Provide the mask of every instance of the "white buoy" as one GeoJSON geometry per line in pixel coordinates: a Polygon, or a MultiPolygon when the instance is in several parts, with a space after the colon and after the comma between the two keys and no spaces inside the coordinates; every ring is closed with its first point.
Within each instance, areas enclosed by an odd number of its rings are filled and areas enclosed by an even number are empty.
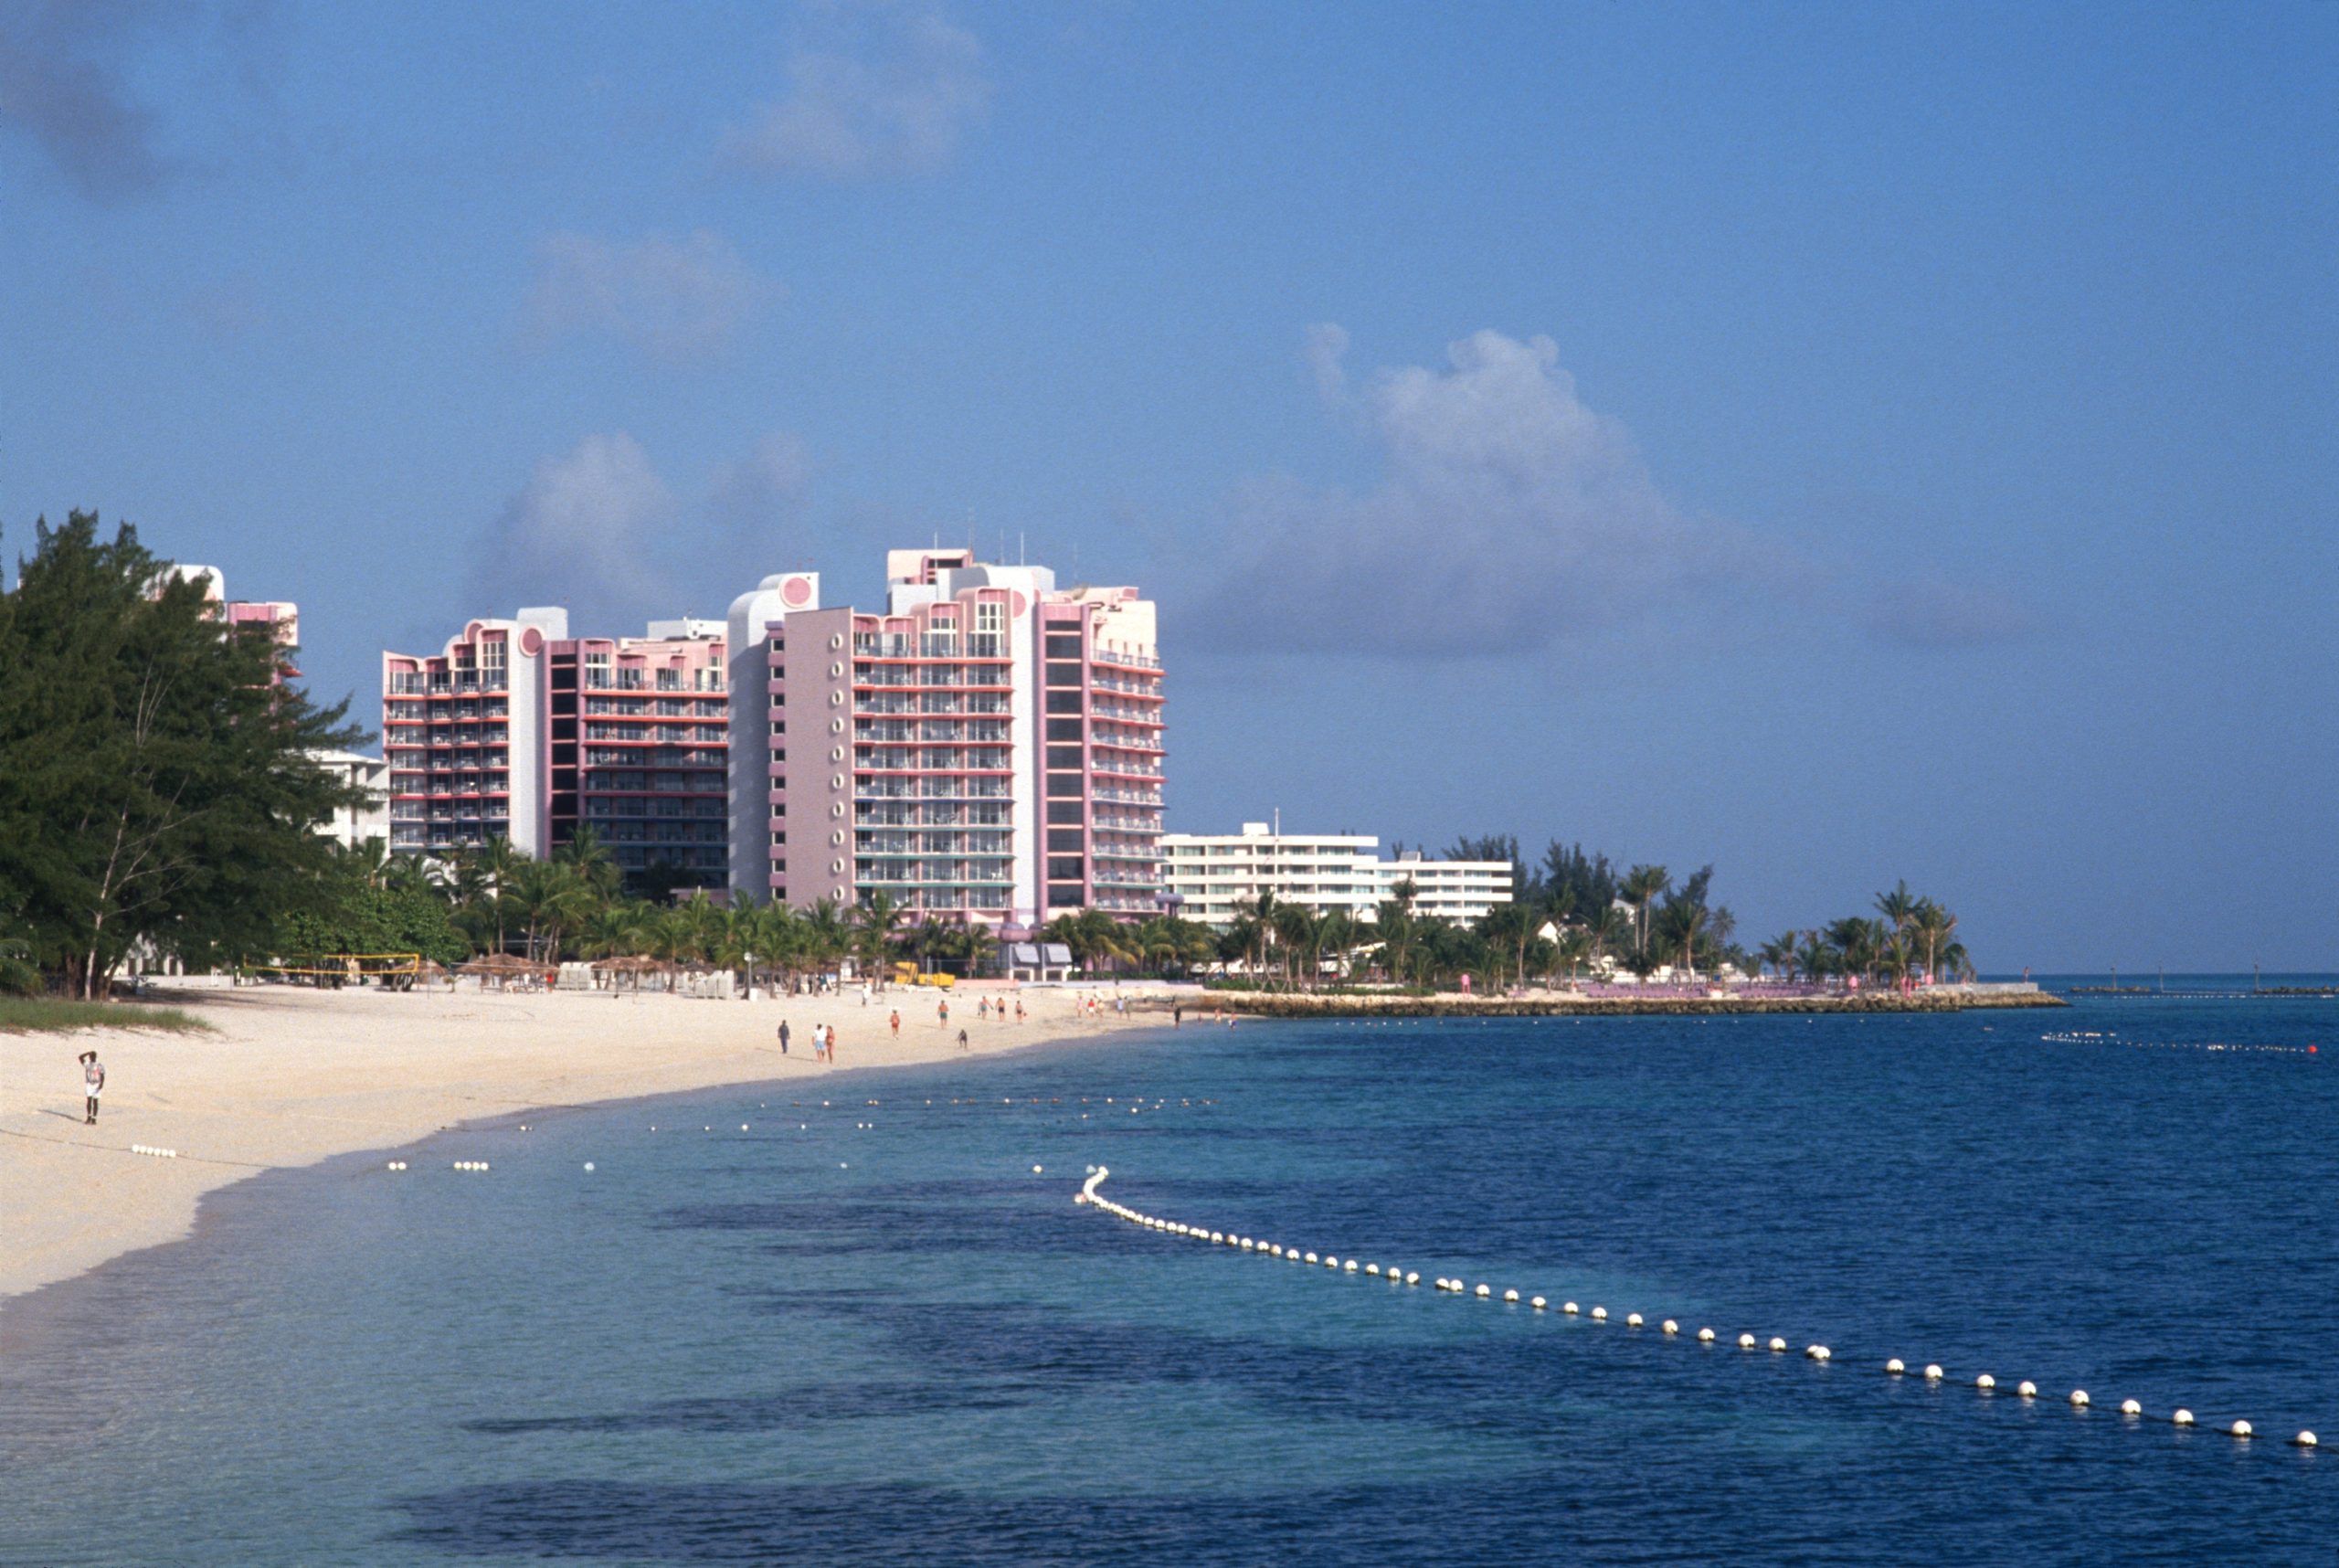
{"type": "Polygon", "coordinates": [[[1032,1169],[1033,1174],[1042,1174],[1043,1167],[1038,1164],[1034,1164],[1032,1169]]]}
{"type": "Polygon", "coordinates": [[[2293,1445],[2302,1447],[2314,1447],[2318,1446],[2318,1437],[2313,1430],[2301,1430],[2292,1440],[2293,1445]]]}
{"type": "Polygon", "coordinates": [[[1420,1281],[1420,1277],[1417,1272],[1408,1272],[1405,1277],[1405,1283],[1409,1286],[1417,1286],[1420,1281]]]}
{"type": "Polygon", "coordinates": [[[1661,1331],[1667,1335],[1677,1335],[1680,1330],[1678,1321],[1670,1319],[1666,1319],[1661,1325],[1661,1331]]]}
{"type": "Polygon", "coordinates": [[[1752,1350],[1756,1348],[1758,1340],[1751,1332],[1741,1332],[1737,1340],[1739,1348],[1745,1350],[1752,1350]]]}
{"type": "Polygon", "coordinates": [[[1771,1351],[1776,1353],[1783,1353],[1788,1350],[1788,1344],[1782,1337],[1773,1336],[1769,1341],[1768,1347],[1771,1351]]]}
{"type": "Polygon", "coordinates": [[[1630,1327],[1641,1327],[1645,1323],[1642,1315],[1636,1311],[1627,1314],[1626,1325],[1630,1327]]]}
{"type": "Polygon", "coordinates": [[[2016,1392],[2018,1396],[2025,1399],[2036,1398],[2037,1392],[2037,1385],[2032,1381],[2025,1380],[2017,1384],[2016,1392]]]}
{"type": "Polygon", "coordinates": [[[1943,1369],[1939,1365],[1930,1363],[1925,1367],[1923,1376],[1930,1382],[1941,1382],[1944,1376],[1943,1369]]]}
{"type": "Polygon", "coordinates": [[[1808,1359],[1819,1362],[1831,1361],[1832,1353],[1827,1346],[1821,1344],[1814,1344],[1806,1348],[1805,1354],[1808,1359]]]}
{"type": "Polygon", "coordinates": [[[2138,1416],[2143,1413],[2140,1402],[2133,1398],[2123,1399],[2119,1408],[2122,1415],[2138,1416]]]}
{"type": "Polygon", "coordinates": [[[1491,1287],[1483,1282],[1476,1287],[1475,1295],[1480,1298],[1490,1298],[1492,1295],[1491,1287]]]}
{"type": "Polygon", "coordinates": [[[1562,1312],[1567,1315],[1577,1315],[1580,1309],[1576,1302],[1568,1301],[1562,1304],[1562,1312]]]}
{"type": "Polygon", "coordinates": [[[1518,1303],[1520,1298],[1519,1294],[1516,1288],[1506,1288],[1503,1298],[1506,1303],[1518,1303]]]}
{"type": "Polygon", "coordinates": [[[1532,1298],[1529,1304],[1534,1310],[1540,1311],[1545,1310],[1548,1305],[1546,1299],[1540,1296],[1532,1298]]]}
{"type": "Polygon", "coordinates": [[[2069,1396],[2069,1403],[2075,1408],[2087,1408],[2090,1404],[2090,1398],[2084,1389],[2074,1389],[2069,1396]]]}
{"type": "Polygon", "coordinates": [[[1324,1263],[1328,1269],[1339,1270],[1342,1262],[1337,1256],[1327,1255],[1324,1263]]]}
{"type": "Polygon", "coordinates": [[[2182,1427],[2188,1427],[2194,1425],[2195,1417],[2189,1409],[2180,1407],[2172,1414],[2171,1419],[2173,1425],[2182,1427]]]}
{"type": "Polygon", "coordinates": [[[1318,1255],[1311,1251],[1304,1254],[1304,1260],[1307,1264],[1313,1265],[1318,1261],[1318,1255]]]}
{"type": "Polygon", "coordinates": [[[1902,1361],[1898,1357],[1888,1360],[1885,1369],[1889,1375],[1900,1375],[1904,1373],[1906,1369],[1902,1361]]]}
{"type": "Polygon", "coordinates": [[[583,1170],[587,1172],[593,1172],[596,1169],[595,1163],[591,1161],[586,1161],[583,1166],[583,1170]]]}
{"type": "Polygon", "coordinates": [[[2253,1436],[2254,1429],[2249,1420],[2238,1419],[2231,1424],[2229,1430],[2230,1435],[2238,1438],[2247,1438],[2253,1436]]]}
{"type": "Polygon", "coordinates": [[[1994,1376],[1986,1372],[1978,1375],[1974,1381],[1974,1385],[1977,1389],[1989,1390],[1995,1389],[1995,1380],[1994,1376]]]}
{"type": "Polygon", "coordinates": [[[749,1130],[749,1124],[744,1123],[740,1125],[740,1131],[746,1132],[749,1130]]]}
{"type": "Polygon", "coordinates": [[[1343,1271],[1349,1273],[1354,1273],[1358,1271],[1359,1267],[1357,1261],[1352,1258],[1346,1261],[1343,1266],[1343,1271]]]}
{"type": "Polygon", "coordinates": [[[1716,1339],[1716,1332],[1709,1327],[1702,1327],[1698,1330],[1697,1337],[1700,1343],[1712,1343],[1716,1339]]]}
{"type": "Polygon", "coordinates": [[[1595,1321],[1604,1321],[1608,1315],[1604,1307],[1595,1305],[1591,1310],[1590,1317],[1595,1321]]]}

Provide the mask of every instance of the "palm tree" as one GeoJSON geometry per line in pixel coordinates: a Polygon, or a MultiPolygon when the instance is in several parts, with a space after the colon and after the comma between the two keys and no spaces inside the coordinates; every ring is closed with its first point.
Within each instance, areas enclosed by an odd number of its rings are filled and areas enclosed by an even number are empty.
{"type": "Polygon", "coordinates": [[[1637,916],[1636,954],[1645,957],[1647,948],[1650,906],[1670,887],[1670,874],[1664,866],[1643,864],[1630,869],[1620,889],[1621,895],[1635,908],[1637,916]]]}
{"type": "Polygon", "coordinates": [[[851,911],[850,918],[856,928],[853,945],[855,955],[866,972],[882,977],[884,965],[894,948],[906,913],[884,890],[873,891],[851,911]]]}
{"type": "Polygon", "coordinates": [[[1531,906],[1515,902],[1496,906],[1477,923],[1478,934],[1508,959],[1515,983],[1524,987],[1526,952],[1540,925],[1531,906]]]}
{"type": "Polygon", "coordinates": [[[555,851],[554,861],[574,867],[584,883],[598,897],[605,901],[616,897],[622,885],[622,874],[596,828],[589,823],[578,824],[570,841],[555,851]]]}
{"type": "Polygon", "coordinates": [[[990,964],[997,955],[999,945],[990,929],[980,921],[969,921],[962,931],[967,975],[972,979],[990,964]]]}
{"type": "Polygon", "coordinates": [[[1939,980],[1939,964],[1943,949],[1953,945],[1958,923],[1957,916],[1928,897],[1920,901],[1912,921],[1912,928],[1917,939],[1923,943],[1926,954],[1925,971],[1929,979],[1939,980]]]}
{"type": "Polygon", "coordinates": [[[1293,981],[1295,962],[1301,949],[1314,946],[1318,940],[1316,934],[1318,921],[1305,906],[1286,903],[1275,907],[1273,925],[1278,946],[1281,949],[1284,978],[1287,985],[1293,981]]]}
{"type": "Polygon", "coordinates": [[[1384,967],[1391,982],[1398,982],[1406,970],[1410,951],[1418,929],[1413,908],[1418,886],[1411,877],[1402,878],[1393,886],[1392,897],[1378,904],[1376,925],[1382,942],[1384,967]]]}
{"type": "Polygon", "coordinates": [[[1347,910],[1334,909],[1327,913],[1319,923],[1316,933],[1319,952],[1328,951],[1335,958],[1337,974],[1343,982],[1349,978],[1352,954],[1358,940],[1357,922],[1347,910]]]}
{"type": "Polygon", "coordinates": [[[579,949],[587,959],[603,959],[640,954],[650,943],[651,936],[645,917],[645,906],[637,901],[621,899],[603,906],[585,922],[580,938],[579,949]]]}
{"type": "Polygon", "coordinates": [[[586,924],[600,903],[576,867],[566,863],[523,861],[514,874],[513,897],[526,926],[528,956],[556,962],[559,960],[562,933],[586,924]]]}
{"type": "Polygon", "coordinates": [[[1917,911],[1919,901],[1910,893],[1905,879],[1901,879],[1891,891],[1876,895],[1875,907],[1883,917],[1894,935],[1905,938],[1917,911]]]}
{"type": "Polygon", "coordinates": [[[1763,943],[1760,949],[1761,959],[1781,979],[1791,981],[1794,979],[1797,961],[1797,932],[1790,930],[1763,943]]]}
{"type": "Polygon", "coordinates": [[[831,897],[823,897],[817,900],[801,916],[804,928],[803,952],[815,967],[824,969],[836,964],[849,949],[851,935],[847,921],[837,900],[831,897]]]}
{"type": "Polygon", "coordinates": [[[1707,927],[1712,913],[1700,899],[1683,897],[1666,904],[1661,913],[1658,935],[1663,948],[1668,948],[1678,957],[1680,966],[1691,979],[1696,977],[1699,944],[1707,935],[1707,927]]]}
{"type": "Polygon", "coordinates": [[[1589,949],[1589,959],[1595,964],[1603,957],[1608,948],[1621,942],[1628,933],[1627,918],[1612,902],[1587,912],[1582,927],[1589,949]]]}
{"type": "Polygon", "coordinates": [[[1570,981],[1573,982],[1582,963],[1593,954],[1593,942],[1588,928],[1581,925],[1568,925],[1561,927],[1559,938],[1551,947],[1551,969],[1554,977],[1563,966],[1570,981]]]}

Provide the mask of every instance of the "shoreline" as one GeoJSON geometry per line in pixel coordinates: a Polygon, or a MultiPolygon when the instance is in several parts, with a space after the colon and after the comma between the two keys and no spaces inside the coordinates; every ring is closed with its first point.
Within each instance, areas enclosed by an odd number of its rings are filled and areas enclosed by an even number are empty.
{"type": "MultiPolygon", "coordinates": [[[[1905,996],[1889,992],[1807,997],[1588,997],[1564,994],[1476,997],[1455,993],[1424,996],[1360,993],[1207,991],[1199,999],[1180,999],[1188,1013],[1206,1015],[1212,1010],[1262,1018],[1595,1016],[1602,1017],[1753,1014],[1949,1013],[1968,1011],[2065,1008],[2071,1004],[2058,995],[2037,990],[1969,993],[1921,992],[1905,996]]],[[[1168,1003],[1148,1002],[1148,1011],[1161,1012],[1168,1003]]]]}
{"type": "Polygon", "coordinates": [[[966,1061],[1153,1030],[1166,1021],[1133,1003],[1127,1015],[1078,1016],[1078,990],[1020,991],[1031,1017],[1023,1024],[976,1021],[976,995],[953,994],[947,1030],[936,1022],[937,992],[894,990],[862,1006],[858,994],[725,1002],[656,994],[331,991],[266,986],[161,997],[200,1016],[216,1033],[163,1034],[129,1028],[0,1036],[0,1313],[38,1289],[79,1277],[124,1255],[188,1238],[205,1198],[258,1175],[402,1146],[465,1125],[534,1113],[744,1085],[814,1082],[867,1068],[966,1061]],[[99,1124],[82,1124],[77,1056],[95,1047],[110,1075],[99,1124]],[[840,1038],[837,1065],[811,1061],[810,1026],[832,1023],[840,1038]],[[794,1033],[789,1055],[780,1056],[773,1035],[784,1017],[794,1033]],[[904,1017],[898,1040],[886,1022],[896,1006],[904,1017]]]}

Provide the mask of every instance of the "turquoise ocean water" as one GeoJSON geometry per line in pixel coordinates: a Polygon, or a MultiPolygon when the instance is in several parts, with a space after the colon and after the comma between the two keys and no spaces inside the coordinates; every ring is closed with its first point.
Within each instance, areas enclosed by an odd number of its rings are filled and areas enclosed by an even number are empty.
{"type": "Polygon", "coordinates": [[[192,1242],[136,1255],[11,1308],[0,1370],[0,1563],[1994,1563],[2331,1562],[2339,1547],[2339,1001],[2204,996],[2099,999],[2055,1013],[1205,1026],[977,1062],[513,1118],[397,1150],[260,1179],[215,1198],[192,1242]],[[1071,1203],[1085,1168],[1103,1162],[1120,1202],[1207,1226],[1610,1309],[1609,1324],[1449,1297],[1140,1232],[1071,1203]],[[1832,1347],[1829,1364],[1733,1348],[1740,1330],[1832,1347]],[[2124,1396],[2200,1413],[2193,1432],[2116,1414],[2124,1396]],[[1948,1369],[1942,1386],[1882,1373],[1888,1356],[1948,1369]],[[1621,1325],[1630,1310],[1682,1321],[1679,1339],[1621,1325]],[[2246,1444],[2207,1428],[2240,1416],[2264,1435],[2246,1444]],[[2302,1452],[2283,1441],[2305,1425],[2335,1446],[2302,1452]]]}

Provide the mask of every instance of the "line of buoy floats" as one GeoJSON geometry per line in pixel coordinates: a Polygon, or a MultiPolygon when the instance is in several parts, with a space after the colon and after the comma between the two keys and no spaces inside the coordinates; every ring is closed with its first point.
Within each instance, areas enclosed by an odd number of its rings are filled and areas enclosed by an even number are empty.
{"type": "Polygon", "coordinates": [[[179,1157],[178,1152],[175,1148],[167,1148],[134,1143],[129,1147],[132,1152],[142,1155],[164,1159],[175,1159],[179,1157]]]}
{"type": "MultiPolygon", "coordinates": [[[[1151,1215],[1104,1198],[1096,1190],[1111,1172],[1100,1165],[1088,1175],[1074,1201],[1144,1229],[1347,1274],[1364,1274],[1400,1287],[1419,1287],[1423,1278],[1417,1271],[1297,1248],[1151,1215]]],[[[1498,1293],[1487,1283],[1470,1284],[1461,1278],[1438,1277],[1430,1282],[1435,1291],[1479,1300],[1495,1300],[1498,1293]]],[[[1740,1351],[1785,1354],[1793,1349],[1786,1339],[1774,1335],[1763,1340],[1752,1332],[1741,1332],[1734,1340],[1740,1351]]],[[[1557,1308],[1561,1315],[1606,1323],[1611,1318],[1603,1305],[1582,1308],[1574,1300],[1563,1300],[1557,1308]]],[[[2198,1423],[2193,1410],[2179,1407],[2164,1419],[2174,1428],[2194,1428],[2198,1423]]],[[[2255,1437],[2251,1422],[2238,1418],[2220,1429],[2238,1441],[2255,1437]]],[[[1833,1350],[1821,1342],[1804,1347],[1803,1358],[1816,1363],[1832,1362],[1833,1350]]],[[[2151,1420],[2137,1399],[2122,1399],[2118,1413],[2132,1420],[2151,1420]]],[[[2065,1401],[2075,1411],[2091,1408],[2091,1396],[2085,1389],[2072,1389],[2065,1401]]],[[[1943,1367],[1928,1362],[1918,1374],[1930,1385],[1948,1382],[1943,1367]]],[[[1980,1393],[1992,1393],[1999,1387],[1994,1373],[1982,1372],[1970,1383],[1980,1393]]],[[[2023,1379],[2012,1390],[2016,1397],[2030,1402],[2041,1395],[2037,1383],[2023,1379]]],[[[2320,1441],[2313,1430],[2300,1430],[2290,1441],[2294,1447],[2315,1448],[2320,1441]]],[[[1906,1363],[1896,1356],[1884,1362],[1885,1374],[1895,1379],[1909,1375],[1906,1363]]],[[[1669,1338],[1682,1333],[1678,1320],[1667,1317],[1659,1324],[1660,1334],[1669,1338]]],[[[1693,1337],[1701,1344],[1716,1344],[1719,1336],[1711,1327],[1699,1327],[1693,1337]]],[[[1538,1295],[1524,1298],[1524,1304],[1538,1313],[1551,1308],[1547,1298],[1538,1295]]],[[[1500,1290],[1499,1300],[1516,1306],[1523,1301],[1518,1288],[1500,1290]]],[[[1646,1319],[1637,1311],[1627,1313],[1623,1320],[1626,1328],[1643,1328],[1646,1319]]]]}

